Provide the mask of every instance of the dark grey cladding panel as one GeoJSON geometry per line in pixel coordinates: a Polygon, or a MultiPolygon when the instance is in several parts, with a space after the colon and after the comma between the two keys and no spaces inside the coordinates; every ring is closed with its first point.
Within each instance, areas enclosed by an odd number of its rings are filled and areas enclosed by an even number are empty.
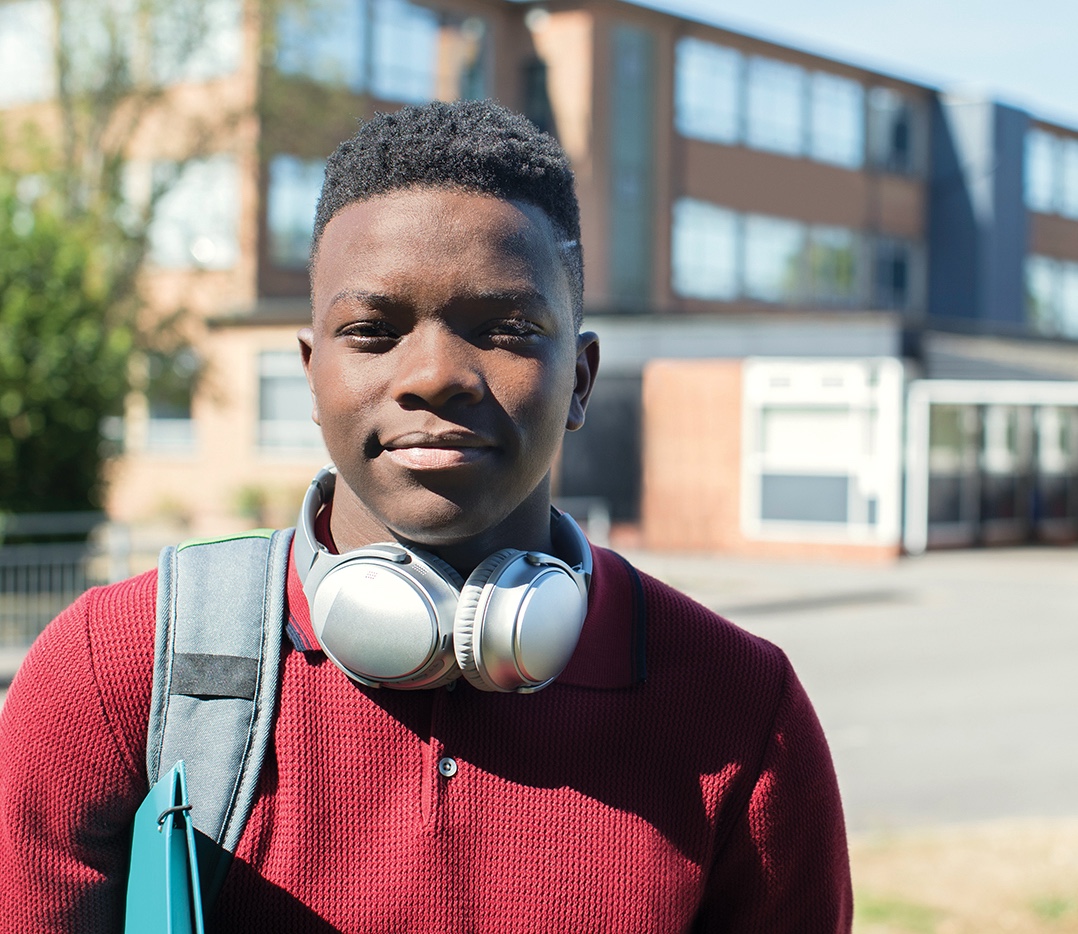
{"type": "Polygon", "coordinates": [[[926,348],[922,360],[925,378],[934,379],[1009,380],[1067,380],[1066,376],[1028,366],[978,358],[926,348]]]}

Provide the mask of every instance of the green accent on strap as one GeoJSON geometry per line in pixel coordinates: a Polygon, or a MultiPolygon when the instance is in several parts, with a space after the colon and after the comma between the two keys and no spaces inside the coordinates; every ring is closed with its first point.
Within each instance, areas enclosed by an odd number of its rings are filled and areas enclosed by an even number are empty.
{"type": "Polygon", "coordinates": [[[207,545],[250,538],[260,538],[267,539],[271,538],[275,530],[267,528],[261,528],[239,533],[217,537],[193,539],[184,542],[178,545],[176,550],[181,551],[190,547],[207,545]]]}

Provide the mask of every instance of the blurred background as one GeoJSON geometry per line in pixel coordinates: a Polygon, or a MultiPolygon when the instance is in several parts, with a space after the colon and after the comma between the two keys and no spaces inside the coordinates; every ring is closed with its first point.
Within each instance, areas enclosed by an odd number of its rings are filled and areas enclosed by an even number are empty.
{"type": "Polygon", "coordinates": [[[856,844],[861,931],[1078,931],[1076,609],[1078,598],[1078,65],[1069,43],[1078,30],[1078,8],[1060,3],[828,2],[663,0],[0,0],[0,667],[9,675],[40,628],[85,587],[152,567],[161,544],[260,525],[290,525],[310,476],[328,459],[311,414],[294,332],[307,321],[309,236],[326,156],[368,114],[426,100],[495,97],[558,137],[574,164],[583,216],[586,327],[599,332],[604,360],[585,430],[567,437],[555,479],[557,495],[599,542],[609,542],[735,621],[785,646],[811,690],[833,746],[856,844]]]}

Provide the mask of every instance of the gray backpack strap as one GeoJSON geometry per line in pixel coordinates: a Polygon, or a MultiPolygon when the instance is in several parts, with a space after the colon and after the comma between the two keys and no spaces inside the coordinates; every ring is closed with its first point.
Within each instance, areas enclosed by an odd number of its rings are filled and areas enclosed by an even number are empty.
{"type": "Polygon", "coordinates": [[[151,786],[179,760],[184,759],[192,807],[191,818],[213,865],[202,868],[204,888],[211,901],[219,888],[253,805],[260,771],[272,733],[280,675],[282,637],[287,622],[286,577],[292,529],[281,531],[262,530],[233,538],[190,542],[164,549],[159,560],[154,675],[147,745],[147,774],[151,786]],[[218,846],[206,847],[205,837],[218,846]]]}

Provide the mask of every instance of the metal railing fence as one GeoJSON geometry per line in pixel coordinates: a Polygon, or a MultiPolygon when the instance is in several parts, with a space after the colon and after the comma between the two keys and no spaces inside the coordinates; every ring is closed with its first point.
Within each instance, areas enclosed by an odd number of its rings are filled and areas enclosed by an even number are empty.
{"type": "Polygon", "coordinates": [[[104,536],[100,534],[106,519],[101,513],[50,513],[0,516],[0,649],[15,649],[27,647],[47,624],[53,618],[88,588],[109,581],[110,566],[114,564],[103,545],[104,536]]]}

